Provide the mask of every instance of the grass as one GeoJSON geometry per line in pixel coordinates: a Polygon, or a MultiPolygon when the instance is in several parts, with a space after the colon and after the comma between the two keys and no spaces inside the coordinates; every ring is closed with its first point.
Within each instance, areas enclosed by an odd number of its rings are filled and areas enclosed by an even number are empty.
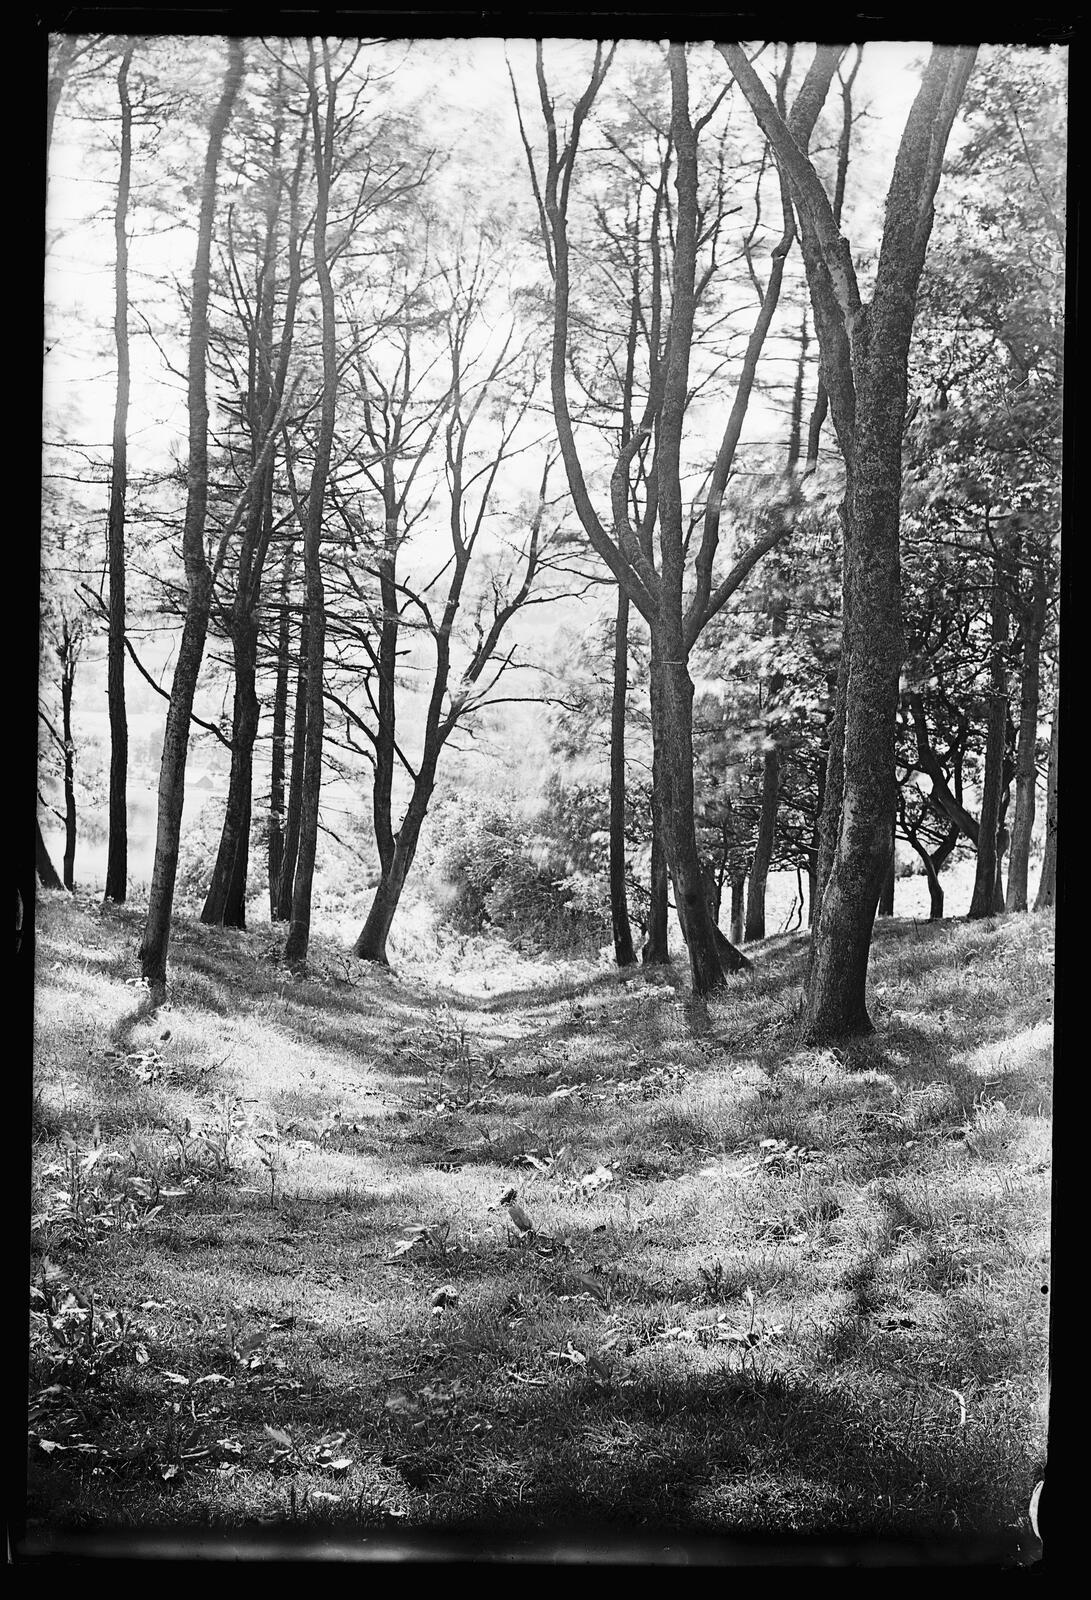
{"type": "Polygon", "coordinates": [[[30,1423],[30,1532],[288,1527],[311,1532],[486,1529],[531,1535],[591,1521],[634,1535],[665,1528],[715,1536],[840,1533],[884,1539],[1003,1537],[1018,1561],[1035,1554],[1025,1510],[1043,1461],[1048,1286],[1052,923],[1035,915],[971,924],[881,923],[871,963],[875,1036],[837,1051],[800,1049],[794,1027],[806,938],[772,937],[696,1032],[678,989],[590,967],[522,968],[477,995],[353,965],[318,941],[309,978],[297,982],[276,962],[270,939],[182,924],[174,937],[169,1005],[153,1013],[133,974],[139,911],[97,908],[45,895],[38,921],[30,1423]],[[496,1202],[514,1186],[537,1231],[521,1238],[496,1202]]]}

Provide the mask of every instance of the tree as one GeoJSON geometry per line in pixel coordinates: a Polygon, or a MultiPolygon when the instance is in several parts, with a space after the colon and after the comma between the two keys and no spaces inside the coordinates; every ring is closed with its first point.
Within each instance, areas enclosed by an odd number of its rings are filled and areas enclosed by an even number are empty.
{"type": "MultiPolygon", "coordinates": [[[[696,995],[707,995],[723,984],[726,974],[750,964],[732,944],[722,936],[709,910],[707,882],[695,835],[692,725],[694,688],[688,658],[704,627],[734,596],[763,555],[787,537],[793,527],[794,496],[790,492],[771,507],[764,533],[724,576],[715,577],[723,497],[732,470],[766,335],[780,296],[784,269],[795,231],[785,192],[783,223],[741,365],[735,395],[714,462],[704,479],[701,514],[688,523],[681,454],[682,433],[691,397],[690,374],[695,316],[702,292],[716,272],[714,247],[710,246],[707,217],[700,214],[698,143],[719,102],[695,122],[691,110],[687,53],[681,44],[666,52],[671,91],[670,146],[678,201],[671,216],[670,311],[662,347],[650,350],[650,369],[643,412],[630,438],[615,455],[610,481],[610,525],[600,519],[587,485],[567,393],[571,301],[569,198],[581,132],[615,53],[597,46],[589,82],[573,106],[563,141],[549,89],[541,44],[536,50],[538,92],[547,146],[541,178],[520,117],[553,288],[552,407],[573,501],[589,542],[622,586],[652,633],[650,692],[654,745],[653,792],[696,995]],[[655,487],[650,500],[658,530],[657,560],[642,541],[631,517],[631,468],[653,436],[654,452],[648,482],[655,487]],[[702,245],[714,249],[699,279],[698,260],[702,245]],[[687,556],[692,546],[692,589],[686,593],[687,556]]],[[[790,112],[791,127],[805,145],[822,106],[816,76],[809,73],[790,112]]]]}
{"type": "Polygon", "coordinates": [[[130,388],[128,253],[127,231],[132,159],[132,107],[128,79],[135,47],[130,40],[123,50],[117,77],[120,123],[117,191],[114,218],[115,252],[115,298],[114,331],[117,371],[113,425],[110,497],[107,526],[108,612],[108,662],[107,689],[110,729],[108,852],[104,898],[121,904],[126,899],[128,871],[127,801],[128,733],[125,694],[126,581],[125,538],[125,511],[128,482],[127,435],[130,388]]]}
{"type": "MultiPolygon", "coordinates": [[[[909,344],[944,152],[976,51],[935,47],[929,57],[895,160],[872,299],[864,305],[848,244],[840,234],[822,181],[739,45],[719,46],[770,143],[796,206],[826,388],[846,469],[844,634],[838,710],[827,780],[825,836],[835,840],[827,878],[818,884],[819,902],[804,1000],[804,1034],[813,1043],[872,1029],[864,995],[872,928],[889,853],[889,829],[894,801],[894,736],[901,654],[899,591],[899,512],[909,344]]],[[[828,46],[815,51],[816,89],[831,82],[844,48],[828,46]]]]}
{"type": "MultiPolygon", "coordinates": [[[[171,690],[160,772],[156,842],[148,915],[140,950],[142,974],[154,992],[164,988],[184,795],[186,761],[193,701],[207,634],[212,578],[205,551],[205,523],[208,495],[208,407],[206,377],[210,253],[217,198],[217,175],[224,136],[246,67],[242,42],[231,39],[221,93],[211,119],[202,179],[197,248],[192,281],[188,351],[187,399],[189,420],[189,453],[183,551],[187,588],[186,613],[171,690]]],[[[236,515],[241,516],[247,496],[243,495],[236,515]]]]}

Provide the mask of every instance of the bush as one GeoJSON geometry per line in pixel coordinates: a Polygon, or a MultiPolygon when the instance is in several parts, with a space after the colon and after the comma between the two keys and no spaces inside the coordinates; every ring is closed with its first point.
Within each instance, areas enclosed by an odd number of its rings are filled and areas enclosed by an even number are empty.
{"type": "Polygon", "coordinates": [[[601,944],[610,932],[603,884],[598,874],[582,866],[576,842],[587,824],[587,811],[566,812],[562,793],[553,786],[543,806],[506,793],[488,799],[466,796],[451,800],[435,814],[431,895],[446,921],[459,932],[474,933],[492,927],[523,947],[566,951],[601,944]],[[568,842],[558,837],[558,830],[571,824],[574,830],[568,842]]]}

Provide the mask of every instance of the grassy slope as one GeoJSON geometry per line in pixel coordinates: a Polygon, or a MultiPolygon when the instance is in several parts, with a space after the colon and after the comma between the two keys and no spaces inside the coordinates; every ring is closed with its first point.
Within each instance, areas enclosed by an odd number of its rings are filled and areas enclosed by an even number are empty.
{"type": "Polygon", "coordinates": [[[355,967],[320,947],[311,980],[289,981],[266,939],[183,925],[174,937],[171,1006],[151,1017],[132,975],[139,914],[42,897],[38,952],[30,1516],[41,1526],[230,1525],[256,1518],[395,1527],[543,1529],[591,1518],[633,1529],[851,1531],[890,1537],[1020,1530],[1044,1448],[1053,925],[1036,915],[976,924],[881,923],[871,966],[877,1037],[848,1051],[801,1051],[792,1034],[806,940],[773,938],[695,1036],[674,988],[600,972],[474,998],[355,967]],[[540,1233],[524,1241],[492,1205],[514,1184],[540,1233]]]}

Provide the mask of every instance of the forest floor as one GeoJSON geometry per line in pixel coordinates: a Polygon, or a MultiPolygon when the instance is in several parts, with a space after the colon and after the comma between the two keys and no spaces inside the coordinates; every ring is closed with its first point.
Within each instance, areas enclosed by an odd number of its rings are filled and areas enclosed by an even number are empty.
{"type": "Polygon", "coordinates": [[[183,922],[172,937],[170,1003],[153,1013],[134,973],[140,911],[43,894],[37,928],[28,1540],[42,1550],[65,1529],[125,1536],[168,1527],[213,1537],[252,1527],[334,1535],[414,1529],[536,1535],[586,1527],[767,1539],[797,1535],[997,1543],[1017,1563],[1037,1557],[1026,1509],[1044,1458],[1048,1287],[1053,927],[1047,916],[878,925],[870,974],[875,1036],[840,1050],[801,1049],[795,1031],[806,935],[775,936],[697,1023],[675,981],[570,966],[476,995],[358,965],[319,940],[308,979],[288,976],[269,931],[240,935],[183,922]],[[534,1227],[522,1235],[498,1201],[512,1187],[534,1227]]]}

